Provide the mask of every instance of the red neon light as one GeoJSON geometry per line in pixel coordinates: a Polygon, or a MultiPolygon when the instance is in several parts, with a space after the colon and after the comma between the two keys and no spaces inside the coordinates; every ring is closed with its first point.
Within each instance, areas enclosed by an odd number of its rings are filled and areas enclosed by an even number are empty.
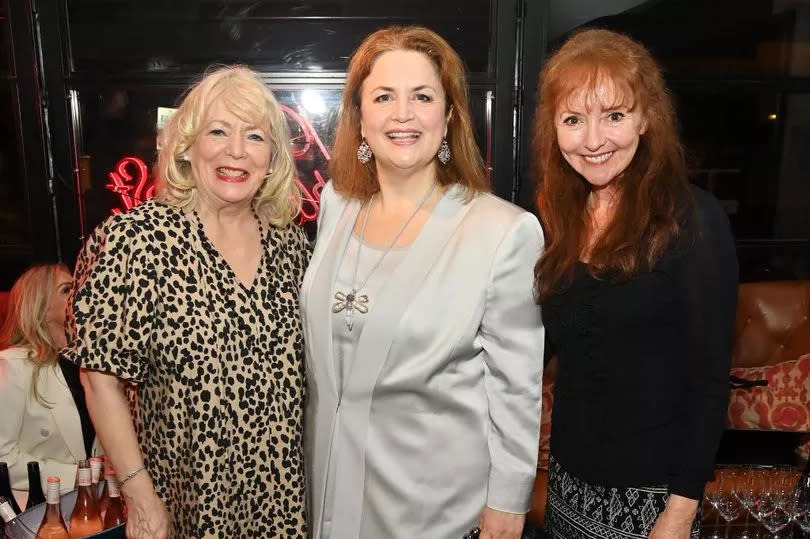
{"type": "MultiPolygon", "coordinates": [[[[143,201],[154,196],[155,185],[150,181],[148,167],[140,158],[132,156],[126,156],[119,161],[114,170],[108,173],[109,183],[105,187],[119,195],[124,211],[128,210],[143,201]],[[130,166],[135,168],[135,175],[130,174],[128,170],[130,166]]],[[[119,213],[121,209],[113,208],[112,213],[119,213]]]]}
{"type": "Polygon", "coordinates": [[[302,193],[302,206],[298,218],[298,223],[303,224],[317,219],[319,208],[319,203],[322,189],[326,182],[318,170],[313,172],[317,182],[309,189],[296,177],[295,181],[302,193]]]}
{"type": "Polygon", "coordinates": [[[292,143],[295,144],[298,139],[304,137],[304,146],[298,150],[293,150],[293,158],[298,159],[304,157],[310,149],[313,142],[318,146],[327,161],[330,160],[330,154],[313,128],[307,119],[301,116],[288,106],[284,105],[280,105],[283,112],[293,119],[303,132],[301,136],[292,138],[292,143]]]}
{"type": "MultiPolygon", "coordinates": [[[[142,159],[135,156],[124,156],[107,175],[109,182],[105,188],[117,194],[121,201],[121,206],[111,209],[113,214],[129,210],[138,204],[154,196],[155,186],[150,176],[149,169],[142,159]]],[[[281,105],[283,112],[297,124],[302,134],[292,139],[293,156],[296,161],[305,159],[311,151],[313,144],[320,150],[327,162],[330,158],[329,152],[308,120],[287,106],[281,105]]],[[[297,219],[300,225],[317,219],[321,191],[327,181],[318,169],[313,170],[314,182],[309,188],[299,177],[293,178],[302,193],[302,207],[297,219]]]]}

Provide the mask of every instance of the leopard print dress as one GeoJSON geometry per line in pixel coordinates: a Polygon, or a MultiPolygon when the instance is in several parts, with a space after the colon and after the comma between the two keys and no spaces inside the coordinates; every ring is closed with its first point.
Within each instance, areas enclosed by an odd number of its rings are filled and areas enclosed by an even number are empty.
{"type": "Polygon", "coordinates": [[[109,372],[138,384],[138,412],[134,419],[148,471],[173,520],[173,537],[302,537],[306,536],[302,438],[304,389],[303,344],[298,304],[299,287],[310,255],[306,236],[298,226],[265,228],[262,260],[251,289],[244,286],[207,238],[201,224],[178,209],[148,200],[127,213],[115,215],[99,226],[87,242],[77,262],[72,306],[73,334],[64,355],[83,367],[109,372]]]}

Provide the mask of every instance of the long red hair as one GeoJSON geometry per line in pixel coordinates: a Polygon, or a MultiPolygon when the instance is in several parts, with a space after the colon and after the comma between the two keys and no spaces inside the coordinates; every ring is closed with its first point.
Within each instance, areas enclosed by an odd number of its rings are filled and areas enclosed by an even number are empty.
{"type": "Polygon", "coordinates": [[[447,138],[452,156],[447,165],[437,165],[438,181],[441,185],[459,184],[467,188],[470,195],[478,191],[488,191],[490,187],[484,163],[475,140],[469,105],[466,69],[460,57],[446,41],[433,31],[420,26],[393,26],[370,33],[355,51],[350,62],[346,83],[342,97],[341,112],[329,167],[330,175],[336,190],[349,197],[366,199],[379,190],[374,159],[365,164],[360,163],[356,157],[357,149],[361,142],[360,125],[360,95],[363,83],[370,73],[377,58],[383,53],[396,50],[416,51],[425,54],[435,66],[446,95],[446,112],[452,112],[448,125],[447,138]]]}
{"type": "Polygon", "coordinates": [[[538,100],[533,129],[534,168],[538,183],[537,204],[545,235],[545,250],[535,267],[535,290],[540,301],[563,291],[569,286],[576,264],[588,249],[588,270],[594,277],[627,280],[638,272],[651,269],[680,234],[678,215],[685,195],[689,193],[686,164],[673,105],[659,67],[645,47],[626,36],[608,30],[592,29],[574,34],[547,62],[540,75],[538,100]],[[613,108],[619,105],[640,111],[647,125],[631,162],[621,175],[613,179],[618,188],[619,198],[611,221],[593,246],[589,248],[590,221],[586,205],[591,189],[589,183],[571,167],[561,154],[557,139],[555,119],[558,108],[577,91],[584,91],[588,102],[599,102],[598,89],[605,84],[612,86],[619,103],[602,104],[613,108]]]}

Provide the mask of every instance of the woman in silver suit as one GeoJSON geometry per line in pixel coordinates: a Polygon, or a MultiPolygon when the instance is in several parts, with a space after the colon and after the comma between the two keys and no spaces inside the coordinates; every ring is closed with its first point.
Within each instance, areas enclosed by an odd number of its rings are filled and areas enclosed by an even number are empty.
{"type": "Polygon", "coordinates": [[[533,215],[490,194],[486,171],[473,137],[464,65],[453,49],[436,33],[421,27],[391,27],[367,36],[351,60],[330,172],[332,180],[322,191],[318,239],[302,290],[308,381],[305,440],[310,502],[310,529],[314,538],[460,537],[477,525],[483,538],[518,538],[529,506],[536,464],[544,335],[538,306],[534,303],[532,267],[544,244],[539,223],[533,215]]]}

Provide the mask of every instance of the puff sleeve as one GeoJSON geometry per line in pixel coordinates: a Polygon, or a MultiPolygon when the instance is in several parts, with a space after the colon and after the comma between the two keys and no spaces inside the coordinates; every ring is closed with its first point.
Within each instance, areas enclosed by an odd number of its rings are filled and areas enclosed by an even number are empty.
{"type": "Polygon", "coordinates": [[[68,346],[61,351],[65,357],[84,368],[108,372],[126,380],[141,382],[148,376],[150,351],[158,299],[156,273],[153,252],[161,244],[158,232],[152,231],[147,221],[124,213],[112,217],[98,227],[86,243],[77,261],[72,294],[68,309],[68,346]]]}

